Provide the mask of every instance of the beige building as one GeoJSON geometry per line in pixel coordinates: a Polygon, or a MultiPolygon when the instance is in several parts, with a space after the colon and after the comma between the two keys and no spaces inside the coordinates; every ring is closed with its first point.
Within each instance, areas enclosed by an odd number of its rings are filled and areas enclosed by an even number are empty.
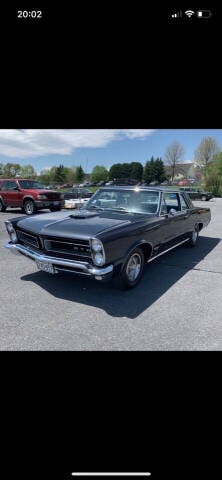
{"type": "MultiPolygon", "coordinates": [[[[177,164],[175,167],[175,171],[174,180],[179,180],[184,178],[187,179],[195,178],[199,180],[202,178],[203,174],[200,168],[195,166],[192,162],[188,162],[190,163],[185,163],[177,164]]],[[[166,165],[165,168],[166,174],[170,176],[171,178],[172,174],[172,167],[166,165]]]]}

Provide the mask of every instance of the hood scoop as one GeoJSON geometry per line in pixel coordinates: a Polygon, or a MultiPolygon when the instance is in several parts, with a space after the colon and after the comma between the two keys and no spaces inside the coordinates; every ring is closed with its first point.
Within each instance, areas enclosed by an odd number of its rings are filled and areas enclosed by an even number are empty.
{"type": "Polygon", "coordinates": [[[98,212],[93,212],[82,209],[77,211],[71,215],[70,214],[70,218],[84,219],[89,218],[95,217],[98,216],[98,212]]]}

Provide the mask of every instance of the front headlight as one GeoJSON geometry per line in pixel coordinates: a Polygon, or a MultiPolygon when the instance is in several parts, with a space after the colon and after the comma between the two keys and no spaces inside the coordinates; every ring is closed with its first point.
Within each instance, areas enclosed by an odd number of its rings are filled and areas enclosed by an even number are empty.
{"type": "Polygon", "coordinates": [[[105,263],[105,253],[102,242],[100,240],[96,239],[91,239],[91,246],[93,263],[98,266],[103,266],[105,263]]]}
{"type": "Polygon", "coordinates": [[[18,241],[18,238],[16,232],[15,231],[11,233],[10,232],[10,237],[12,242],[15,243],[19,242],[18,241]]]}
{"type": "Polygon", "coordinates": [[[91,246],[93,251],[96,252],[101,252],[102,250],[102,245],[101,241],[96,239],[92,239],[91,246]]]}
{"type": "Polygon", "coordinates": [[[47,196],[43,194],[38,194],[37,197],[38,199],[43,200],[47,200],[47,196]]]}
{"type": "Polygon", "coordinates": [[[94,264],[98,265],[99,266],[105,265],[104,264],[104,258],[102,253],[97,253],[93,256],[93,260],[94,264]]]}
{"type": "Polygon", "coordinates": [[[6,228],[9,234],[13,233],[14,232],[15,232],[13,225],[11,222],[7,221],[6,223],[5,221],[6,228]]]}

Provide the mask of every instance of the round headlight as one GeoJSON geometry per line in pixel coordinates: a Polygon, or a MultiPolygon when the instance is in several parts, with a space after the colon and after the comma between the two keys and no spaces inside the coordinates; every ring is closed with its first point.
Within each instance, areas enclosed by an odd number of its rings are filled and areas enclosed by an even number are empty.
{"type": "Polygon", "coordinates": [[[96,253],[93,260],[94,260],[94,263],[99,266],[102,266],[104,263],[104,258],[102,253],[96,253]]]}
{"type": "Polygon", "coordinates": [[[9,234],[13,232],[14,232],[14,228],[12,224],[13,223],[8,222],[6,225],[7,230],[9,234]]]}
{"type": "Polygon", "coordinates": [[[91,246],[93,251],[96,252],[101,252],[102,250],[102,245],[100,241],[95,239],[93,239],[92,242],[91,246]]]}
{"type": "Polygon", "coordinates": [[[10,236],[12,242],[15,243],[19,240],[18,239],[15,231],[11,233],[10,236]]]}

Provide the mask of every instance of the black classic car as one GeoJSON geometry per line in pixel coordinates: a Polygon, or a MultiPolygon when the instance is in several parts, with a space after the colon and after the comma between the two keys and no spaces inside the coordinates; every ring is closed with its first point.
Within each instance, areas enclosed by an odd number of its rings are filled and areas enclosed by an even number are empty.
{"type": "Polygon", "coordinates": [[[213,198],[214,198],[213,194],[211,192],[207,192],[202,189],[193,187],[181,187],[180,190],[186,192],[192,200],[197,200],[208,201],[213,198]]]}
{"type": "Polygon", "coordinates": [[[166,188],[134,187],[104,187],[97,191],[87,203],[86,207],[70,213],[64,211],[36,216],[15,218],[5,222],[11,241],[5,246],[13,252],[22,254],[35,261],[39,269],[54,274],[64,270],[79,275],[91,277],[99,281],[117,278],[119,283],[128,289],[136,286],[141,279],[145,264],[150,262],[180,245],[195,246],[198,239],[199,232],[208,225],[211,219],[211,212],[209,208],[194,207],[190,199],[185,192],[173,191],[166,188]]]}

